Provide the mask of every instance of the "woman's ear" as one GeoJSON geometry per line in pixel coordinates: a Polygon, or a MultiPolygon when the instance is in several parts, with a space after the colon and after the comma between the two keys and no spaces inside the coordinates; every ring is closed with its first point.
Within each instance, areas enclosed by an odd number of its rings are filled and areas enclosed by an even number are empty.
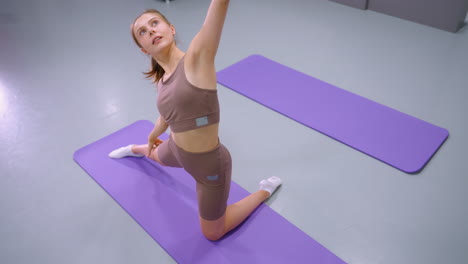
{"type": "Polygon", "coordinates": [[[149,55],[151,54],[149,53],[145,50],[146,49],[141,48],[141,51],[146,54],[149,55]]]}
{"type": "Polygon", "coordinates": [[[176,33],[175,27],[173,25],[169,26],[171,27],[171,31],[174,36],[176,33]]]}

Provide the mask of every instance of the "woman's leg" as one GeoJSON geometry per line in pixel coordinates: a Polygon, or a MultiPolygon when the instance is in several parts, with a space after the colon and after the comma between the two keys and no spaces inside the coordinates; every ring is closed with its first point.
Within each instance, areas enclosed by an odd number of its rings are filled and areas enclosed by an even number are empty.
{"type": "Polygon", "coordinates": [[[226,217],[225,221],[224,234],[230,231],[236,227],[240,224],[263,202],[271,196],[267,191],[263,190],[258,190],[241,200],[235,203],[228,206],[226,210],[226,217]]]}
{"type": "Polygon", "coordinates": [[[145,145],[132,145],[131,150],[133,153],[145,155],[146,157],[148,149],[147,144],[143,144],[145,145]]]}
{"type": "MultiPolygon", "coordinates": [[[[282,182],[280,178],[274,176],[260,182],[260,186],[259,190],[249,195],[236,203],[226,206],[230,190],[232,167],[232,160],[229,152],[225,146],[220,145],[219,151],[216,154],[218,158],[216,159],[211,158],[210,160],[218,160],[220,166],[217,173],[212,172],[207,175],[218,175],[218,176],[197,177],[197,193],[199,205],[199,211],[201,228],[204,235],[210,240],[217,240],[236,227],[244,221],[260,204],[270,197],[273,192],[280,186],[282,182]]],[[[200,167],[204,165],[203,159],[192,165],[200,167]]]]}
{"type": "Polygon", "coordinates": [[[212,221],[206,220],[200,217],[201,228],[204,235],[210,240],[217,240],[236,227],[240,224],[263,202],[268,199],[281,183],[280,179],[276,177],[272,177],[267,180],[262,181],[260,184],[261,189],[239,201],[228,206],[224,215],[220,218],[212,221]]]}
{"type": "MultiPolygon", "coordinates": [[[[132,145],[131,150],[133,153],[137,154],[141,154],[145,156],[147,155],[148,151],[148,147],[145,143],[145,145],[132,145]]],[[[151,159],[159,163],[164,166],[166,166],[166,165],[162,163],[159,157],[158,152],[158,148],[156,148],[151,154],[149,157],[151,159]]]]}
{"type": "Polygon", "coordinates": [[[203,233],[207,239],[214,241],[219,239],[243,222],[256,208],[270,196],[269,192],[262,190],[260,190],[254,193],[235,203],[228,206],[224,215],[218,219],[212,221],[203,219],[204,218],[200,217],[201,228],[203,233]]]}

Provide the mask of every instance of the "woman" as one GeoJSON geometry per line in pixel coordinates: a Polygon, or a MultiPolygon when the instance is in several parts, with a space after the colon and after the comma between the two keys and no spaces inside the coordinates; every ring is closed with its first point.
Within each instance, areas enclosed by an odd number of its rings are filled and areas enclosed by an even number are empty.
{"type": "Polygon", "coordinates": [[[156,82],[158,92],[157,105],[161,116],[157,119],[154,128],[148,137],[148,145],[131,145],[115,150],[108,155],[113,158],[119,158],[127,156],[145,156],[165,166],[182,167],[195,179],[196,183],[201,229],[206,238],[213,241],[219,239],[246,219],[257,207],[271,195],[282,182],[278,177],[271,177],[260,182],[260,189],[236,203],[226,206],[230,187],[232,166],[230,154],[226,147],[219,142],[218,134],[219,120],[219,107],[216,86],[215,58],[229,3],[229,0],[212,0],[204,23],[201,29],[191,42],[186,52],[181,51],[174,41],[175,29],[165,16],[156,10],[147,10],[137,18],[131,26],[132,36],[142,52],[151,56],[152,70],[144,74],[156,82]],[[169,126],[172,130],[168,140],[163,142],[158,138],[169,126]]]}

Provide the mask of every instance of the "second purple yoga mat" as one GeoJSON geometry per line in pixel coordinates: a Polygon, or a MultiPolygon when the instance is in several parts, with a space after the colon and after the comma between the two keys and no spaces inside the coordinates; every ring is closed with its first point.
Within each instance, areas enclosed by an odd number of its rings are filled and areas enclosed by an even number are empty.
{"type": "Polygon", "coordinates": [[[421,170],[432,157],[448,136],[447,130],[398,111],[314,78],[259,55],[253,55],[218,72],[217,77],[219,83],[253,100],[286,116],[388,164],[408,173],[415,173],[421,170]]]}
{"type": "MultiPolygon", "coordinates": [[[[345,264],[343,261],[265,204],[261,205],[240,227],[219,241],[213,242],[207,240],[200,231],[195,186],[195,180],[181,168],[164,167],[146,158],[127,157],[120,159],[112,159],[107,156],[109,152],[119,147],[137,143],[145,144],[148,136],[154,125],[148,121],[138,121],[122,129],[84,147],[75,152],[74,159],[146,232],[180,264],[271,264],[300,263],[345,264]]],[[[232,181],[228,204],[236,202],[250,193],[232,181]]],[[[167,139],[167,133],[160,138],[167,139]]]]}

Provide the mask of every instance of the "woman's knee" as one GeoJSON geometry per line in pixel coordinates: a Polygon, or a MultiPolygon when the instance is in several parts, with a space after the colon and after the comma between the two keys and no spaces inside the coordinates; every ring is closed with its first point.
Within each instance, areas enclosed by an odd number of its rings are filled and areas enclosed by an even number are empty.
{"type": "Polygon", "coordinates": [[[151,153],[150,158],[156,161],[162,165],[164,166],[181,168],[182,166],[181,164],[174,154],[169,146],[170,140],[167,140],[162,143],[151,153]]]}
{"type": "Polygon", "coordinates": [[[212,221],[203,219],[204,218],[200,217],[201,229],[203,234],[207,239],[212,241],[216,241],[223,237],[225,233],[225,217],[224,215],[220,218],[212,221]]]}
{"type": "Polygon", "coordinates": [[[212,241],[216,241],[223,237],[224,234],[223,233],[218,231],[218,232],[203,231],[203,234],[208,240],[212,241]]]}
{"type": "Polygon", "coordinates": [[[159,157],[158,153],[157,148],[151,153],[150,157],[151,159],[159,163],[164,166],[166,166],[161,160],[159,157]]]}

